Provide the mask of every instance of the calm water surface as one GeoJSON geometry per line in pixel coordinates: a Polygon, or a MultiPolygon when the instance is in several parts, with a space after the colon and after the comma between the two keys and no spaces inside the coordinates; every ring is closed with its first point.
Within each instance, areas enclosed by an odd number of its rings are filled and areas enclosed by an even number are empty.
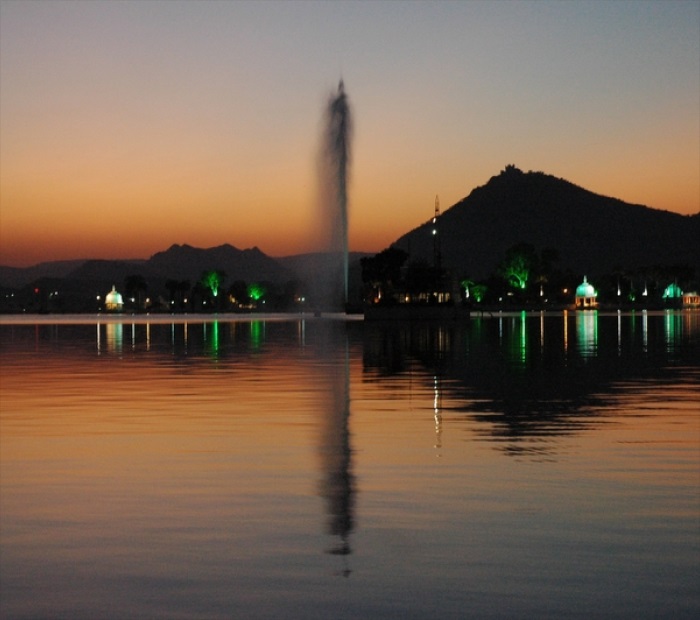
{"type": "Polygon", "coordinates": [[[700,312],[613,314],[587,313],[474,316],[468,324],[381,324],[315,318],[133,320],[0,319],[0,617],[5,618],[590,618],[696,618],[700,616],[700,312]]]}

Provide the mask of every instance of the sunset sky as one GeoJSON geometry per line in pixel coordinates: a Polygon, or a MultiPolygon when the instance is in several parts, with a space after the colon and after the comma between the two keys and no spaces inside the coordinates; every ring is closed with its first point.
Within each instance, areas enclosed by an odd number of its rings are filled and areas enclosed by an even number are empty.
{"type": "Polygon", "coordinates": [[[353,109],[355,126],[350,192],[350,245],[353,250],[378,251],[431,216],[437,193],[444,211],[509,164],[562,177],[593,192],[688,215],[700,211],[700,1],[673,1],[367,2],[43,1],[0,0],[0,265],[26,266],[45,260],[80,258],[145,258],[178,242],[206,248],[227,242],[239,248],[256,246],[273,257],[316,250],[316,158],[324,105],[342,76],[353,109]]]}

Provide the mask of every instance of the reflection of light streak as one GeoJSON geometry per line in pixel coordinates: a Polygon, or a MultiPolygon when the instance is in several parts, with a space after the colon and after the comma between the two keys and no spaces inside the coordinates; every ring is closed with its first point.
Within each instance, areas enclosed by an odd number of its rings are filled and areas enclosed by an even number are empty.
{"type": "Polygon", "coordinates": [[[302,347],[306,345],[306,321],[302,319],[297,324],[297,328],[299,343],[302,347]]]}
{"type": "Polygon", "coordinates": [[[568,353],[568,311],[564,310],[563,322],[564,334],[563,339],[564,337],[564,351],[568,353]]]}
{"type": "Polygon", "coordinates": [[[700,325],[700,313],[695,309],[689,309],[684,311],[682,317],[682,327],[683,333],[692,336],[697,332],[700,325]]]}
{"type": "Polygon", "coordinates": [[[620,356],[622,351],[621,330],[621,312],[619,309],[617,312],[617,342],[618,356],[620,356]]]}
{"type": "Polygon", "coordinates": [[[579,351],[582,357],[588,357],[595,356],[597,352],[597,310],[578,311],[576,315],[577,338],[579,351]]]}
{"type": "Polygon", "coordinates": [[[445,328],[440,325],[437,330],[437,351],[442,354],[448,349],[448,336],[447,332],[445,328]]]}
{"type": "Polygon", "coordinates": [[[642,329],[643,347],[643,351],[647,353],[648,343],[648,318],[646,308],[642,314],[642,329]]]}
{"type": "Polygon", "coordinates": [[[219,321],[214,321],[211,325],[210,352],[215,356],[219,353],[219,321]]]}
{"type": "Polygon", "coordinates": [[[105,327],[106,329],[106,340],[107,350],[111,352],[121,352],[123,339],[123,325],[120,323],[107,323],[105,327]]]}
{"type": "Polygon", "coordinates": [[[541,351],[544,351],[544,312],[540,312],[540,345],[541,351]]]}
{"type": "Polygon", "coordinates": [[[667,352],[672,352],[675,348],[676,342],[680,340],[682,333],[682,323],[678,314],[673,311],[667,310],[664,317],[665,339],[667,352]]]}
{"type": "Polygon", "coordinates": [[[262,321],[252,321],[250,324],[250,338],[252,346],[256,349],[259,348],[263,340],[264,336],[265,323],[262,321]]]}
{"type": "MultiPolygon", "coordinates": [[[[441,406],[441,394],[439,380],[436,374],[434,377],[434,399],[433,404],[434,414],[435,432],[436,442],[434,446],[437,450],[441,448],[442,422],[442,417],[440,412],[441,406]]],[[[442,455],[438,452],[437,456],[439,457],[442,455]]]]}
{"type": "Polygon", "coordinates": [[[507,328],[508,334],[504,343],[503,330],[503,316],[499,317],[498,325],[499,333],[499,344],[502,348],[504,353],[510,362],[515,366],[524,366],[528,357],[527,328],[527,313],[523,311],[517,315],[509,315],[507,323],[507,328]]]}

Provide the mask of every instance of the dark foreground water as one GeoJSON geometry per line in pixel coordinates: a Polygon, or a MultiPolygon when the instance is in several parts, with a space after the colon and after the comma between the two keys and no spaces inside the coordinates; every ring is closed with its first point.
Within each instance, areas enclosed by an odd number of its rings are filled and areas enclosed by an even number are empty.
{"type": "Polygon", "coordinates": [[[467,324],[378,324],[326,319],[210,320],[69,323],[0,320],[0,617],[5,618],[334,618],[696,618],[700,616],[700,312],[621,315],[588,313],[476,316],[467,324]]]}

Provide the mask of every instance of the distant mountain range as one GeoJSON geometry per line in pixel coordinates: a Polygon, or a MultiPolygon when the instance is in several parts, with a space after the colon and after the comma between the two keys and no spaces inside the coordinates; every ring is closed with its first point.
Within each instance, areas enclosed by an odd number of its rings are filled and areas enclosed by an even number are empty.
{"type": "MultiPolygon", "coordinates": [[[[147,280],[162,283],[169,279],[188,280],[193,284],[200,279],[204,271],[216,269],[225,272],[227,284],[239,280],[250,282],[269,282],[280,285],[292,280],[312,278],[314,273],[318,273],[325,259],[324,253],[311,253],[273,259],[256,247],[242,250],[228,244],[205,249],[175,244],[166,250],[155,254],[148,259],[116,260],[94,259],[46,262],[26,268],[0,266],[0,285],[9,288],[20,288],[44,279],[89,283],[96,286],[115,285],[120,286],[129,275],[139,275],[147,280]]],[[[351,252],[351,263],[357,263],[366,253],[351,252]]]]}
{"type": "MultiPolygon", "coordinates": [[[[686,216],[632,204],[593,193],[564,180],[539,172],[523,172],[511,165],[440,215],[435,227],[431,219],[397,239],[394,245],[407,251],[411,260],[434,261],[436,248],[440,252],[442,264],[458,277],[485,278],[493,273],[509,248],[518,243],[529,243],[539,251],[548,248],[557,250],[559,257],[557,268],[591,276],[615,271],[659,265],[688,265],[700,276],[700,214],[686,216]]],[[[315,253],[279,258],[270,257],[256,247],[242,250],[228,244],[206,249],[176,244],[148,259],[120,260],[82,260],[47,262],[27,268],[0,267],[0,285],[9,288],[21,288],[41,279],[88,283],[92,286],[121,285],[129,275],[137,274],[162,284],[167,279],[198,281],[204,270],[217,269],[226,272],[228,284],[237,280],[270,282],[281,285],[293,279],[312,279],[324,262],[324,254],[315,253]]],[[[355,265],[354,281],[358,283],[360,253],[352,253],[351,263],[355,265]]]]}

